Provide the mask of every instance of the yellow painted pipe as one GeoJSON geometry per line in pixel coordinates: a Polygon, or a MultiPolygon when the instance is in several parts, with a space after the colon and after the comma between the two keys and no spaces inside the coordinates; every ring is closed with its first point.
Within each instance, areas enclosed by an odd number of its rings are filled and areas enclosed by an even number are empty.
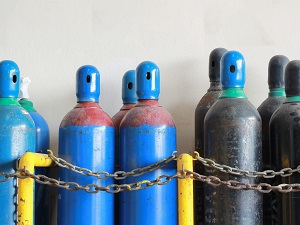
{"type": "MultiPolygon", "coordinates": [[[[194,224],[194,220],[193,199],[193,181],[190,177],[185,179],[178,179],[178,215],[179,225],[192,225],[194,224]]],[[[191,155],[187,154],[182,154],[178,157],[177,162],[177,170],[179,171],[184,169],[188,170],[193,171],[193,159],[191,155]]]]}
{"type": "MultiPolygon", "coordinates": [[[[18,200],[17,198],[18,204],[18,216],[17,220],[19,225],[34,225],[34,179],[30,178],[26,178],[24,179],[18,179],[18,200]]],[[[21,158],[19,164],[19,169],[24,169],[28,170],[32,174],[34,174],[34,167],[48,167],[54,165],[54,163],[50,157],[46,154],[35,153],[31,152],[26,152],[21,158]]],[[[24,175],[26,174],[21,174],[24,175]]]]}

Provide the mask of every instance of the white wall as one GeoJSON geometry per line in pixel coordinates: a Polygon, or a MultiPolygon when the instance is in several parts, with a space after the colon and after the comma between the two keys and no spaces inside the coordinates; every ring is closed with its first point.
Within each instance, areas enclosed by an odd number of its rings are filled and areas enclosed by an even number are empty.
{"type": "Polygon", "coordinates": [[[57,152],[58,128],[63,117],[76,104],[75,87],[75,74],[77,69],[84,64],[91,64],[97,67],[101,74],[101,97],[100,104],[112,117],[122,105],[121,96],[121,78],[126,71],[135,68],[141,61],[150,60],[157,64],[161,71],[161,89],[160,102],[174,117],[178,130],[178,151],[193,151],[194,143],[194,110],[199,100],[208,88],[208,58],[210,51],[217,47],[224,47],[230,50],[238,50],[245,56],[247,69],[247,81],[245,89],[250,101],[257,107],[268,96],[267,71],[269,59],[276,54],[283,54],[292,59],[300,59],[300,32],[298,28],[300,21],[300,1],[264,0],[218,0],[161,0],[108,0],[29,0],[25,1],[9,0],[0,0],[0,60],[7,59],[13,60],[19,65],[22,76],[31,76],[30,96],[37,110],[48,120],[51,131],[51,149],[57,152]]]}
{"type": "Polygon", "coordinates": [[[97,67],[101,74],[101,97],[100,104],[112,117],[122,105],[121,96],[121,78],[125,71],[135,68],[141,61],[148,60],[154,61],[161,68],[161,89],[160,102],[174,117],[178,130],[178,151],[193,151],[193,124],[194,110],[198,101],[208,88],[208,57],[211,50],[217,47],[224,47],[230,50],[238,50],[245,56],[247,68],[247,81],[245,89],[250,100],[256,107],[267,95],[267,68],[269,59],[276,54],[284,54],[291,59],[300,58],[300,32],[297,28],[300,23],[299,11],[300,1],[260,0],[229,0],[223,1],[209,0],[203,1],[195,0],[183,1],[177,0],[161,1],[157,0],[105,1],[57,0],[53,1],[45,0],[10,1],[0,0],[0,59],[12,59],[19,65],[22,76],[30,76],[31,80],[30,95],[37,109],[48,121],[51,131],[51,149],[57,151],[58,127],[63,117],[76,104],[75,87],[75,72],[81,65],[91,64],[97,67]]]}

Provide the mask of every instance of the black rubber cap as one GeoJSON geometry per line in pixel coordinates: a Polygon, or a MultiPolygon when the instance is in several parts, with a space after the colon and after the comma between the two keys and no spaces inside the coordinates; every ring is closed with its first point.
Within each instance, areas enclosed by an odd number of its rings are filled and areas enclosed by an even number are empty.
{"type": "Polygon", "coordinates": [[[289,61],[289,60],[286,56],[280,55],[276,55],[272,57],[269,62],[268,73],[268,79],[269,89],[278,88],[284,88],[284,76],[285,68],[289,61]]]}
{"type": "Polygon", "coordinates": [[[287,97],[300,96],[300,60],[293,60],[288,63],[285,70],[285,89],[286,95],[287,97]]]}
{"type": "Polygon", "coordinates": [[[220,81],[220,61],[224,53],[226,53],[228,50],[224,48],[216,48],[210,53],[209,60],[209,76],[210,82],[219,81],[220,81]]]}

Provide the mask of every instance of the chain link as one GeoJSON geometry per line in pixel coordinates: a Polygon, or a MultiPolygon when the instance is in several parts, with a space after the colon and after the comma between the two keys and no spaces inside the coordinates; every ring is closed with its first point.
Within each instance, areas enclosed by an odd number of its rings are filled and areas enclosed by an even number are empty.
{"type": "MultiPolygon", "coordinates": [[[[272,191],[282,192],[280,193],[296,192],[300,192],[300,184],[280,184],[276,186],[273,186],[267,183],[252,184],[233,180],[224,181],[215,176],[207,176],[191,171],[183,169],[178,171],[173,175],[160,175],[154,180],[142,180],[134,183],[126,184],[111,184],[107,186],[100,186],[96,184],[81,185],[75,182],[70,182],[62,181],[42,175],[38,175],[32,174],[26,168],[18,170],[14,173],[9,174],[4,172],[0,173],[0,183],[8,181],[11,178],[17,178],[21,179],[28,178],[32,178],[38,183],[64,189],[71,191],[83,190],[89,193],[96,193],[103,191],[110,193],[117,193],[125,191],[130,191],[143,190],[156,185],[166,185],[173,179],[194,179],[192,180],[203,182],[213,186],[225,186],[232,189],[239,190],[254,190],[263,193],[268,193],[272,191]]],[[[80,174],[87,176],[93,176],[99,179],[105,179],[112,177],[117,180],[124,179],[129,176],[141,176],[142,174],[150,172],[163,167],[176,158],[176,151],[167,158],[145,167],[141,168],[137,168],[129,172],[119,171],[112,174],[105,172],[94,172],[88,169],[79,167],[71,164],[60,158],[55,157],[50,151],[49,155],[54,162],[59,166],[80,174]]],[[[262,172],[242,170],[219,164],[210,159],[206,159],[199,156],[199,154],[195,153],[196,160],[200,161],[204,166],[216,169],[222,172],[240,176],[244,176],[252,178],[257,177],[272,178],[279,175],[283,177],[291,176],[294,172],[300,172],[300,165],[295,169],[285,168],[277,172],[271,170],[267,170],[262,172]]]]}
{"type": "Polygon", "coordinates": [[[283,193],[294,192],[299,192],[300,190],[300,184],[297,183],[293,184],[280,184],[276,186],[273,186],[267,183],[251,184],[234,180],[223,181],[219,178],[214,176],[205,176],[195,172],[187,170],[181,170],[183,171],[178,171],[184,174],[176,177],[182,179],[191,178],[191,179],[203,182],[213,186],[225,186],[232,189],[239,190],[254,190],[263,193],[268,193],[272,191],[275,191],[283,193]]]}
{"type": "Polygon", "coordinates": [[[231,189],[240,190],[254,190],[263,193],[268,193],[272,191],[275,191],[283,193],[294,192],[300,192],[300,184],[297,183],[293,184],[280,184],[276,186],[271,185],[266,183],[252,184],[236,181],[238,180],[232,180],[224,181],[219,178],[215,176],[207,176],[191,171],[185,169],[177,171],[174,175],[162,175],[158,176],[155,180],[144,180],[133,183],[127,184],[111,184],[107,186],[100,186],[96,184],[81,185],[75,182],[70,182],[60,181],[53,178],[50,178],[44,175],[35,175],[30,173],[25,169],[16,171],[18,172],[11,174],[7,174],[8,179],[15,177],[23,179],[26,178],[32,178],[38,183],[68,190],[73,191],[83,190],[87,192],[93,194],[102,191],[113,194],[125,191],[131,191],[142,190],[146,189],[155,185],[165,185],[169,183],[172,179],[191,179],[202,182],[206,183],[212,186],[225,186],[231,189]],[[23,173],[25,175],[20,175],[23,173]]]}
{"type": "Polygon", "coordinates": [[[255,171],[249,170],[251,171],[244,170],[238,169],[240,168],[235,168],[225,165],[220,164],[210,159],[200,157],[198,153],[196,151],[194,157],[205,166],[211,168],[213,168],[222,172],[238,176],[243,176],[251,178],[261,177],[266,178],[273,178],[276,176],[286,177],[290,176],[294,173],[296,172],[300,173],[300,165],[295,168],[296,169],[288,168],[284,168],[279,171],[270,170],[266,170],[261,172],[255,171]]]}
{"type": "Polygon", "coordinates": [[[149,172],[162,168],[168,164],[170,162],[176,158],[176,156],[177,152],[175,151],[172,153],[170,157],[161,160],[148,166],[141,168],[136,168],[129,172],[122,171],[118,171],[112,174],[109,173],[104,171],[96,172],[94,172],[86,168],[82,168],[72,164],[68,162],[63,159],[57,157],[56,158],[50,150],[49,153],[49,157],[54,161],[56,165],[60,167],[65,168],[79,174],[86,176],[91,176],[95,177],[99,179],[107,179],[111,177],[112,177],[117,180],[121,180],[124,179],[129,176],[137,177],[149,172]]]}
{"type": "Polygon", "coordinates": [[[124,191],[130,191],[143,190],[148,188],[154,185],[164,185],[170,182],[170,181],[178,176],[178,173],[177,173],[173,175],[162,175],[151,181],[149,180],[144,180],[133,183],[127,184],[111,184],[107,186],[100,186],[96,184],[81,185],[75,182],[69,182],[61,181],[51,178],[48,177],[44,175],[35,175],[30,173],[26,170],[22,170],[22,172],[27,176],[21,176],[22,178],[26,178],[25,177],[34,179],[37,183],[65,189],[71,191],[83,190],[89,193],[97,193],[101,191],[105,191],[106,192],[115,194],[124,191]]]}

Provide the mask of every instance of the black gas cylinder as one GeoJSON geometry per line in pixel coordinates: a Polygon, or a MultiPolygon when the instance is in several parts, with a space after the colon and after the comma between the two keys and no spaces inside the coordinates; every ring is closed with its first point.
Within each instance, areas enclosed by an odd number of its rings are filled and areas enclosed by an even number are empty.
{"type": "MultiPolygon", "coordinates": [[[[263,170],[272,170],[276,169],[271,166],[271,158],[272,153],[269,147],[269,122],[272,115],[282,104],[285,100],[284,79],[284,72],[286,65],[289,61],[288,57],[281,55],[276,55],[270,59],[268,70],[268,79],[269,91],[268,98],[264,100],[258,108],[258,111],[261,117],[262,121],[262,150],[263,170]]],[[[265,225],[274,225],[278,224],[277,219],[276,221],[277,209],[278,207],[276,201],[276,197],[272,197],[277,193],[272,192],[263,195],[263,220],[265,225]]],[[[274,179],[264,179],[266,183],[274,184],[274,179]]]]}
{"type": "MultiPolygon", "coordinates": [[[[296,168],[300,163],[300,60],[295,60],[288,63],[285,70],[285,84],[286,100],[272,116],[270,122],[270,145],[273,157],[272,162],[275,169],[279,170],[283,168],[296,168]]],[[[300,225],[300,219],[299,213],[300,205],[300,192],[291,192],[289,193],[279,193],[277,196],[279,214],[277,218],[280,225],[300,225]]],[[[279,181],[286,184],[299,183],[300,179],[300,173],[296,173],[291,176],[283,177],[279,177],[279,181]]]]}
{"type": "MultiPolygon", "coordinates": [[[[217,102],[208,111],[204,121],[204,142],[205,157],[213,160],[221,164],[245,170],[261,170],[262,166],[261,153],[261,119],[259,114],[255,107],[248,101],[243,89],[245,81],[245,64],[243,56],[238,51],[229,51],[222,56],[221,63],[221,80],[223,91],[217,102]]],[[[205,200],[205,225],[262,225],[262,194],[256,191],[235,190],[222,186],[215,187],[207,184],[204,185],[205,200]]],[[[250,178],[239,176],[235,176],[206,167],[205,170],[206,175],[213,175],[218,177],[222,180],[235,180],[247,183],[253,183],[257,182],[255,178],[250,178]]]]}
{"type": "MultiPolygon", "coordinates": [[[[204,118],[206,114],[209,109],[218,99],[222,91],[221,87],[220,78],[220,61],[222,56],[227,50],[223,48],[216,48],[210,53],[209,60],[209,74],[210,86],[206,94],[202,97],[197,106],[195,110],[195,148],[201,157],[204,155],[204,118]]],[[[204,203],[204,198],[203,183],[199,182],[194,182],[194,225],[204,225],[204,209],[203,211],[204,203]]],[[[203,165],[200,162],[196,161],[195,166],[195,171],[203,175],[204,171],[203,165]]]]}

